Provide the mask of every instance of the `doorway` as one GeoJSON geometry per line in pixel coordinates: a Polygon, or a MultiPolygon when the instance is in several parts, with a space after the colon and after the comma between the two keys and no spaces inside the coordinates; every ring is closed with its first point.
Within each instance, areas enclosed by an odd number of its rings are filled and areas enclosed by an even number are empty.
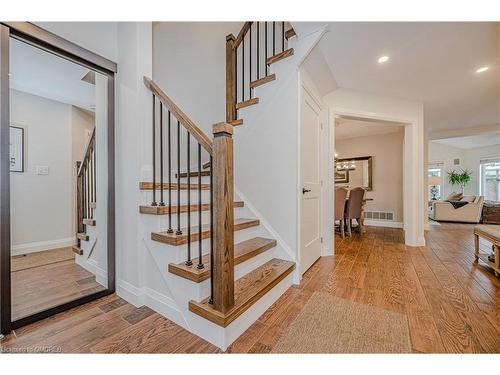
{"type": "Polygon", "coordinates": [[[342,238],[358,233],[363,237],[367,227],[403,228],[403,164],[404,124],[390,121],[377,121],[358,118],[338,116],[335,120],[335,140],[333,146],[335,151],[333,165],[334,173],[334,204],[341,208],[335,210],[335,225],[342,238]]]}
{"type": "Polygon", "coordinates": [[[0,273],[0,330],[3,335],[18,327],[66,310],[114,292],[115,287],[114,244],[114,76],[117,65],[29,23],[0,23],[0,117],[0,200],[2,209],[0,217],[1,232],[0,273]]]}

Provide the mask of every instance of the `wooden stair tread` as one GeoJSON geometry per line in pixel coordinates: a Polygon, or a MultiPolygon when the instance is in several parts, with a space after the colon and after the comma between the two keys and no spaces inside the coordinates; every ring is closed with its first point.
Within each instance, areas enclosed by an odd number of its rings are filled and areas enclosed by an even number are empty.
{"type": "MultiPolygon", "coordinates": [[[[182,235],[176,235],[174,229],[174,233],[167,233],[167,231],[161,232],[152,232],[151,237],[152,240],[176,246],[186,244],[188,239],[187,228],[182,228],[182,235]]],[[[260,221],[257,219],[240,218],[234,220],[234,230],[237,231],[256,226],[260,225],[260,221]]],[[[202,231],[201,236],[203,240],[210,237],[210,224],[206,224],[202,226],[202,231]]],[[[191,229],[191,241],[195,241],[199,239],[198,226],[193,226],[191,229]]]]}
{"type": "Polygon", "coordinates": [[[243,119],[236,119],[238,120],[229,121],[228,124],[234,126],[239,126],[243,124],[243,119]]]}
{"type": "Polygon", "coordinates": [[[83,219],[83,223],[84,225],[95,226],[96,224],[96,220],[94,219],[83,219]]]}
{"type": "MultiPolygon", "coordinates": [[[[140,190],[152,190],[153,188],[153,183],[151,182],[146,182],[142,181],[144,182],[140,182],[139,186],[140,190]]],[[[170,185],[167,183],[163,183],[163,189],[166,190],[175,190],[179,189],[177,183],[171,183],[170,185]]],[[[201,184],[201,190],[209,190],[210,188],[210,184],[201,184]]],[[[187,190],[188,188],[188,184],[186,183],[181,183],[180,186],[180,190],[187,190]]],[[[190,186],[191,190],[198,190],[198,184],[193,183],[192,182],[190,186]]],[[[161,184],[157,182],[155,186],[157,190],[160,190],[161,186],[161,184]]]]}
{"type": "Polygon", "coordinates": [[[255,303],[282,280],[293,271],[295,267],[295,263],[288,261],[275,258],[261,266],[257,268],[241,278],[235,281],[234,289],[235,297],[235,303],[232,309],[225,313],[220,312],[214,309],[208,302],[208,298],[201,302],[189,301],[189,310],[194,313],[222,327],[226,327],[255,303]]]}
{"type": "Polygon", "coordinates": [[[293,47],[282,52],[268,58],[267,60],[267,64],[270,65],[288,57],[292,56],[294,54],[294,50],[293,47]]]}
{"type": "Polygon", "coordinates": [[[81,240],[88,241],[89,239],[88,235],[87,234],[82,232],[83,233],[77,233],[77,238],[81,240]]]}
{"type": "Polygon", "coordinates": [[[249,106],[254,105],[259,103],[259,98],[256,97],[256,98],[249,99],[241,102],[236,103],[236,109],[239,109],[244,108],[249,106]]]}
{"type": "Polygon", "coordinates": [[[288,29],[285,33],[285,37],[287,40],[297,35],[296,34],[296,33],[294,29],[292,28],[290,29],[288,29]]]}
{"type": "MultiPolygon", "coordinates": [[[[256,237],[234,245],[234,264],[237,265],[270,249],[276,246],[276,240],[260,237],[256,237]]],[[[168,268],[169,272],[198,283],[210,278],[210,262],[209,255],[205,255],[202,259],[205,268],[199,269],[197,267],[200,258],[192,259],[193,265],[187,266],[185,262],[178,264],[171,263],[168,268]]]]}
{"type": "MultiPolygon", "coordinates": [[[[189,174],[190,177],[198,177],[199,175],[200,174],[196,171],[191,171],[189,174]]],[[[182,172],[179,174],[181,178],[187,178],[188,176],[188,172],[182,172]]],[[[201,171],[201,176],[210,176],[210,171],[201,171]]],[[[177,174],[174,176],[177,177],[177,174]]]]}
{"type": "Polygon", "coordinates": [[[72,250],[75,254],[79,255],[83,255],[83,250],[79,247],[75,245],[72,246],[72,250]]]}
{"type": "MultiPolygon", "coordinates": [[[[172,214],[176,214],[178,211],[178,205],[166,206],[161,206],[141,205],[139,210],[141,214],[164,215],[169,214],[169,210],[172,214]]],[[[181,204],[179,207],[180,209],[180,213],[187,213],[188,211],[189,205],[185,204],[181,204]]],[[[210,203],[204,203],[200,206],[202,211],[206,211],[210,210],[210,203]]],[[[199,204],[190,204],[191,212],[197,212],[199,209],[199,204]]],[[[235,201],[233,205],[236,208],[244,207],[244,201],[235,201]]]]}
{"type": "Polygon", "coordinates": [[[276,79],[276,75],[274,74],[272,74],[256,80],[255,80],[250,83],[250,87],[253,88],[255,88],[264,84],[275,80],[276,79]]]}

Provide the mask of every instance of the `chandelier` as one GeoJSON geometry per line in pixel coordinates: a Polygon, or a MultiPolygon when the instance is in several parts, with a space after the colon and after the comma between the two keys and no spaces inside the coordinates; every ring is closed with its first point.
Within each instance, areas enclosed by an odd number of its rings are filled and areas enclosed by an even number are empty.
{"type": "Polygon", "coordinates": [[[338,171],[351,171],[356,169],[355,161],[353,160],[340,160],[338,159],[338,155],[336,152],[334,161],[335,165],[335,169],[338,171]]]}

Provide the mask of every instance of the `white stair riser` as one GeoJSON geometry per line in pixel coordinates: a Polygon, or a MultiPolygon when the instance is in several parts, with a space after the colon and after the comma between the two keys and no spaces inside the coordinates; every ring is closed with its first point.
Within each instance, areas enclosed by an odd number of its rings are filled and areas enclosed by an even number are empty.
{"type": "MultiPolygon", "coordinates": [[[[166,231],[168,228],[168,214],[164,215],[140,214],[145,217],[144,219],[148,226],[151,224],[158,228],[156,231],[166,231]]],[[[188,213],[180,213],[180,228],[187,228],[188,218],[188,213]]],[[[198,220],[199,212],[195,211],[191,213],[191,227],[198,227],[198,220]]],[[[210,224],[210,211],[202,211],[202,224],[210,224]]],[[[175,230],[177,227],[177,213],[172,213],[171,217],[172,221],[172,228],[175,230]]],[[[243,217],[240,213],[241,208],[235,208],[235,217],[243,217]]]]}
{"type": "MultiPolygon", "coordinates": [[[[153,192],[150,190],[143,190],[142,196],[143,194],[142,203],[145,205],[150,205],[152,201],[153,197],[153,192]]],[[[210,190],[201,190],[201,203],[210,203],[210,190]]],[[[188,190],[180,190],[180,200],[181,204],[187,204],[188,196],[188,190]]],[[[191,200],[191,204],[195,204],[199,202],[198,195],[198,190],[191,190],[190,198],[191,200]]],[[[178,195],[177,190],[172,190],[171,195],[171,201],[172,205],[177,205],[177,197],[178,195]]],[[[163,201],[167,206],[169,203],[168,190],[164,190],[164,197],[163,201]]],[[[161,200],[161,196],[159,188],[156,192],[156,201],[159,203],[161,200]]]]}
{"type": "MultiPolygon", "coordinates": [[[[168,263],[165,264],[166,268],[170,262],[177,263],[181,263],[187,259],[187,244],[176,246],[166,244],[156,241],[154,241],[149,238],[145,238],[148,247],[157,251],[168,254],[168,263]]],[[[262,228],[258,227],[247,228],[247,229],[235,232],[234,241],[238,243],[257,237],[267,236],[266,235],[262,228]]],[[[210,248],[210,239],[204,239],[202,242],[202,251],[203,255],[209,254],[210,248]]],[[[198,240],[191,243],[192,258],[198,257],[198,240]]]]}

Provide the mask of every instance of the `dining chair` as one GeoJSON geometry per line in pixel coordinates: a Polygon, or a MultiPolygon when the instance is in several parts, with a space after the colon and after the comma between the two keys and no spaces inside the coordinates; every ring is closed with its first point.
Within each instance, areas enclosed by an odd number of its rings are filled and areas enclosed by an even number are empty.
{"type": "Polygon", "coordinates": [[[358,227],[361,234],[361,219],[363,202],[366,191],[363,187],[357,187],[350,190],[349,197],[347,201],[345,213],[345,218],[347,225],[348,235],[351,236],[352,232],[352,220],[356,219],[358,223],[358,227]]]}
{"type": "Polygon", "coordinates": [[[339,220],[340,231],[342,238],[345,238],[345,211],[348,189],[341,187],[335,189],[335,200],[334,217],[334,221],[339,220]]]}

